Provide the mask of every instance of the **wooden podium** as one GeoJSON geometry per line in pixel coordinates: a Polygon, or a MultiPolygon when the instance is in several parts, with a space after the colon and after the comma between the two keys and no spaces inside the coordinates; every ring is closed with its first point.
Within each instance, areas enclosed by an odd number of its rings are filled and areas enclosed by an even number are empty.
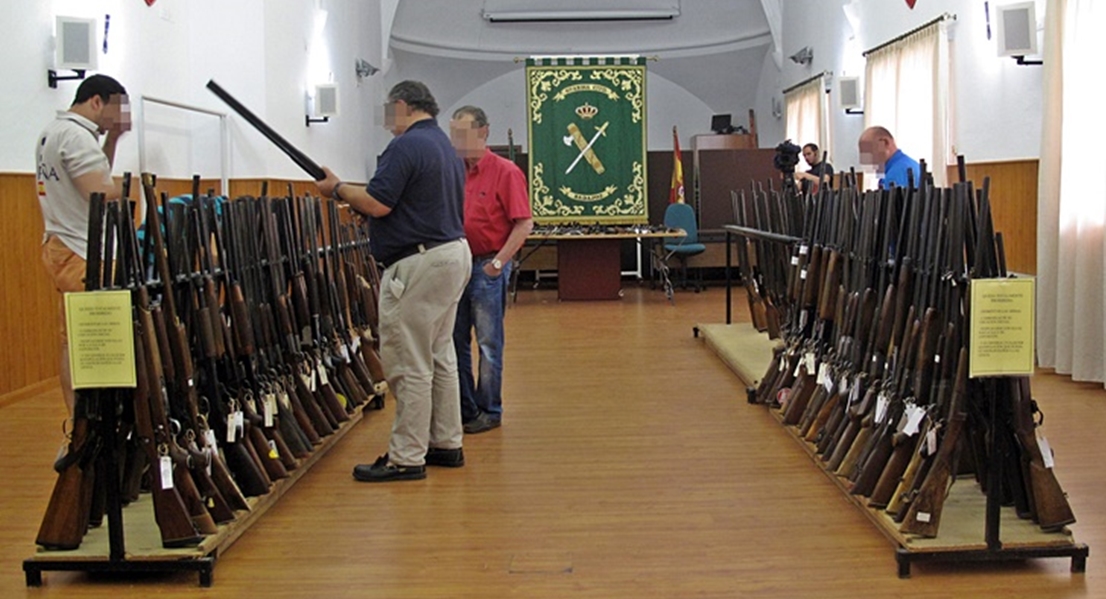
{"type": "Polygon", "coordinates": [[[621,297],[621,275],[620,252],[622,241],[649,238],[681,237],[687,234],[682,229],[658,232],[595,234],[531,234],[529,239],[543,243],[553,241],[557,242],[558,278],[558,299],[563,301],[616,300],[621,297]]]}

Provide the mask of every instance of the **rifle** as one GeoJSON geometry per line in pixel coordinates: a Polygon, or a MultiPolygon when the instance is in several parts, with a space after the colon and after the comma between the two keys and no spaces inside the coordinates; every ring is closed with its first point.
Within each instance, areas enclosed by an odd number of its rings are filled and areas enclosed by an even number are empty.
{"type": "MultiPolygon", "coordinates": [[[[197,342],[194,346],[200,353],[202,387],[207,397],[199,397],[212,409],[211,413],[193,413],[192,418],[203,443],[197,445],[200,451],[214,452],[217,445],[217,437],[227,439],[227,420],[229,413],[225,406],[224,393],[220,380],[218,363],[227,355],[229,335],[218,298],[215,263],[211,249],[211,230],[208,224],[208,211],[215,218],[214,200],[209,206],[206,198],[195,194],[194,206],[190,213],[193,232],[197,241],[195,251],[200,257],[200,276],[197,280],[195,317],[197,342]],[[213,420],[216,425],[213,429],[207,424],[213,420]]],[[[259,468],[238,443],[225,443],[222,449],[227,459],[212,459],[212,475],[223,496],[234,510],[250,510],[246,495],[256,496],[267,492],[269,486],[258,472],[259,468]],[[237,464],[232,475],[230,463],[237,464]]]]}
{"type": "Polygon", "coordinates": [[[965,407],[968,382],[967,372],[968,364],[967,349],[960,348],[956,376],[949,407],[948,425],[929,470],[918,492],[911,502],[899,529],[901,532],[915,534],[926,537],[936,537],[950,480],[954,472],[955,464],[953,457],[963,432],[967,417],[965,407]]]}
{"type": "Polygon", "coordinates": [[[937,435],[948,422],[950,396],[954,382],[956,364],[950,359],[961,347],[956,331],[956,324],[949,322],[940,342],[942,348],[937,357],[941,359],[941,373],[934,391],[935,400],[929,407],[926,421],[927,429],[919,438],[918,445],[885,510],[897,522],[902,522],[910,505],[927,475],[932,464],[934,451],[929,446],[926,435],[932,434],[935,441],[937,435]]]}
{"type": "Polygon", "coordinates": [[[288,271],[287,276],[292,303],[289,328],[282,331],[290,345],[287,349],[286,374],[283,385],[293,405],[293,410],[297,417],[306,416],[300,423],[305,432],[314,428],[316,438],[334,433],[336,423],[332,423],[330,415],[322,409],[310,389],[311,381],[308,376],[310,370],[305,357],[297,347],[308,351],[312,346],[312,326],[307,297],[307,287],[301,265],[298,245],[293,240],[297,238],[294,232],[293,213],[291,204],[295,199],[291,192],[286,201],[280,200],[274,205],[280,237],[279,245],[288,259],[285,263],[288,271]]]}
{"type": "Polygon", "coordinates": [[[375,387],[366,366],[354,346],[355,342],[352,333],[352,312],[343,253],[341,233],[337,204],[330,200],[326,205],[328,244],[327,260],[324,262],[330,300],[334,341],[333,346],[337,347],[337,357],[341,358],[337,363],[338,381],[347,392],[355,405],[360,405],[369,401],[369,392],[375,387]]]}
{"type": "Polygon", "coordinates": [[[302,152],[288,142],[221,87],[211,79],[205,86],[220,98],[282,151],[317,182],[325,179],[325,174],[319,166],[302,152]]]}
{"type": "MultiPolygon", "coordinates": [[[[215,450],[190,452],[179,445],[174,434],[184,434],[186,447],[198,433],[206,437],[196,424],[199,416],[188,335],[177,311],[174,293],[175,280],[170,269],[169,245],[163,237],[161,220],[156,201],[156,192],[150,178],[144,175],[143,184],[147,207],[147,232],[151,240],[155,268],[164,286],[161,305],[152,311],[158,341],[161,345],[156,353],[149,347],[146,352],[159,364],[158,372],[149,374],[151,387],[160,392],[167,408],[159,404],[151,407],[151,414],[156,427],[171,413],[177,418],[172,424],[178,430],[173,430],[168,442],[171,458],[191,471],[191,476],[174,472],[175,481],[190,512],[205,535],[216,532],[215,522],[228,522],[234,519],[234,511],[207,470],[209,464],[214,471],[223,467],[215,463],[221,461],[215,450]],[[214,516],[206,509],[209,504],[214,516]]],[[[183,248],[175,247],[172,256],[179,267],[185,257],[183,248]]],[[[172,225],[167,224],[165,231],[177,230],[177,235],[183,236],[183,223],[172,225]]],[[[167,199],[163,197],[164,212],[168,219],[170,212],[167,199]]],[[[237,488],[231,485],[226,492],[238,494],[237,488]]]]}
{"type": "MultiPolygon", "coordinates": [[[[936,357],[940,370],[931,405],[930,417],[943,415],[941,421],[933,423],[933,437],[948,422],[950,395],[954,381],[956,366],[951,358],[962,346],[960,331],[962,289],[964,280],[964,241],[965,185],[959,182],[950,193],[946,190],[942,208],[943,217],[941,223],[947,218],[948,235],[943,237],[948,241],[938,252],[936,267],[932,275],[933,292],[937,295],[936,304],[940,313],[948,323],[938,343],[941,348],[936,357]],[[949,287],[939,290],[947,282],[949,287]]],[[[911,503],[918,492],[934,460],[927,443],[920,443],[886,509],[896,522],[902,522],[911,503]]]]}
{"type": "MultiPolygon", "coordinates": [[[[861,387],[866,381],[864,369],[870,346],[871,330],[879,324],[874,320],[878,293],[870,287],[863,288],[863,268],[859,268],[854,259],[853,278],[852,320],[846,323],[844,330],[850,337],[842,340],[838,348],[839,355],[844,356],[845,364],[854,372],[853,388],[861,387]]],[[[843,459],[845,450],[852,443],[859,431],[859,413],[853,408],[860,408],[855,404],[862,396],[859,390],[855,390],[847,402],[841,402],[830,422],[835,423],[819,443],[818,452],[827,458],[827,464],[833,463],[834,470],[843,459]],[[838,450],[844,444],[845,449],[838,450]]],[[[871,240],[875,224],[861,213],[860,252],[864,251],[865,246],[871,240]]],[[[865,207],[869,213],[873,211],[878,196],[870,194],[866,198],[865,207]]]]}
{"type": "Polygon", "coordinates": [[[255,281],[254,294],[260,308],[259,346],[258,351],[261,380],[260,397],[264,399],[266,425],[274,424],[273,439],[276,444],[285,444],[290,455],[285,456],[285,448],[281,447],[280,452],[286,468],[297,467],[292,458],[301,459],[306,458],[320,438],[305,414],[295,415],[296,408],[287,392],[286,381],[292,367],[296,362],[291,353],[297,350],[292,327],[287,298],[287,286],[283,280],[282,258],[274,244],[271,222],[273,218],[271,198],[262,198],[253,203],[251,220],[257,223],[260,230],[253,247],[254,259],[262,268],[257,269],[255,279],[267,279],[268,289],[259,281],[255,281]],[[306,430],[301,425],[301,421],[306,421],[306,430]]]}
{"type": "Polygon", "coordinates": [[[244,287],[251,286],[249,269],[252,265],[247,261],[243,239],[251,234],[245,229],[244,198],[239,198],[225,212],[225,226],[232,232],[230,244],[224,247],[229,253],[226,260],[234,265],[229,298],[232,317],[232,326],[238,351],[237,360],[233,366],[238,393],[235,399],[243,415],[243,430],[246,448],[261,466],[264,473],[272,480],[288,478],[287,468],[281,460],[283,448],[278,448],[271,429],[262,431],[257,424],[262,420],[256,413],[255,403],[260,386],[257,375],[258,354],[252,316],[259,313],[249,305],[244,287]]]}
{"type": "MultiPolygon", "coordinates": [[[[752,270],[753,279],[764,300],[765,315],[770,336],[774,333],[775,339],[779,337],[782,322],[785,318],[787,287],[780,285],[785,281],[781,271],[783,258],[779,250],[771,243],[755,239],[753,243],[754,247],[755,265],[752,270]]],[[[781,232],[780,223],[772,218],[771,204],[761,188],[752,197],[754,226],[761,231],[781,232]]],[[[775,197],[778,203],[779,198],[775,197]]]]}
{"type": "Polygon", "coordinates": [[[299,467],[298,458],[306,457],[310,452],[310,445],[292,418],[282,418],[275,391],[277,368],[281,363],[280,349],[275,340],[278,336],[272,306],[279,298],[267,293],[262,280],[266,272],[272,273],[266,266],[266,260],[260,246],[264,238],[264,219],[263,208],[270,200],[263,198],[243,198],[234,205],[239,211],[237,234],[234,239],[237,244],[237,254],[243,263],[243,287],[250,314],[254,319],[253,330],[254,354],[247,362],[243,407],[246,417],[254,428],[260,428],[271,456],[275,455],[285,470],[289,471],[299,467]]]}
{"type": "Polygon", "coordinates": [[[308,293],[308,305],[310,309],[315,352],[312,376],[321,399],[320,403],[333,428],[337,428],[339,423],[348,421],[350,417],[331,386],[324,359],[323,349],[328,347],[329,339],[325,333],[332,333],[332,323],[329,312],[329,297],[324,280],[318,267],[322,252],[319,246],[316,205],[313,198],[303,198],[299,214],[306,236],[307,246],[301,259],[304,265],[304,277],[308,293]]]}
{"type": "Polygon", "coordinates": [[[289,380],[299,362],[298,351],[298,341],[294,333],[293,316],[289,307],[288,284],[284,279],[282,263],[290,258],[280,256],[279,240],[276,234],[276,219],[272,203],[266,202],[261,204],[262,214],[262,237],[267,248],[268,273],[272,290],[272,299],[276,314],[275,322],[270,322],[270,328],[279,325],[277,330],[266,329],[264,336],[271,339],[267,343],[277,365],[271,369],[274,374],[269,392],[278,396],[285,415],[279,418],[278,424],[285,439],[302,445],[299,450],[293,447],[297,457],[306,457],[312,446],[321,442],[321,438],[305,408],[295,393],[289,393],[288,389],[294,386],[289,380]],[[278,368],[284,375],[275,376],[278,368]],[[282,339],[283,343],[276,343],[273,339],[282,339]]]}
{"type": "MultiPolygon", "coordinates": [[[[245,416],[241,409],[238,397],[222,384],[224,380],[239,390],[242,384],[236,357],[244,355],[246,351],[241,342],[240,328],[251,326],[248,319],[232,300],[235,295],[241,296],[240,284],[232,280],[229,258],[230,249],[223,239],[224,222],[219,218],[214,201],[208,203],[201,200],[200,222],[203,251],[209,262],[210,282],[205,281],[205,293],[210,305],[217,305],[220,294],[214,277],[217,273],[223,284],[222,295],[225,299],[225,315],[232,317],[235,328],[230,328],[222,310],[213,310],[212,339],[205,344],[204,375],[206,392],[212,400],[213,422],[219,439],[225,440],[222,446],[228,468],[232,471],[245,496],[258,496],[267,493],[272,483],[261,457],[251,443],[244,438],[245,416]]],[[[223,206],[223,219],[229,216],[230,204],[223,206]]]]}
{"type": "Polygon", "coordinates": [[[160,394],[155,392],[150,382],[151,377],[157,372],[157,342],[154,338],[153,319],[150,312],[148,293],[144,284],[139,284],[134,289],[135,346],[138,383],[134,397],[136,428],[139,442],[145,452],[152,467],[150,471],[151,480],[150,489],[156,521],[160,532],[163,547],[170,548],[196,545],[204,538],[174,483],[175,477],[173,473],[180,470],[180,466],[169,457],[169,443],[171,435],[163,423],[155,429],[151,406],[162,401],[160,394]]]}
{"type": "MultiPolygon", "coordinates": [[[[78,548],[88,527],[94,479],[94,463],[100,449],[99,422],[101,397],[99,390],[77,391],[73,415],[73,426],[66,449],[66,453],[55,461],[54,468],[58,475],[36,538],[36,544],[51,550],[70,550],[78,548]]],[[[101,269],[102,238],[104,227],[104,193],[92,193],[90,200],[90,214],[85,282],[87,291],[94,291],[100,287],[101,269]]]]}
{"type": "MultiPolygon", "coordinates": [[[[908,330],[903,340],[902,354],[895,359],[895,373],[890,379],[886,379],[885,392],[883,399],[884,410],[880,411],[878,403],[874,423],[880,427],[874,434],[858,460],[850,492],[857,495],[870,496],[893,451],[894,434],[904,425],[906,384],[909,378],[906,374],[907,366],[915,356],[920,335],[920,323],[914,323],[908,330]]],[[[909,306],[907,322],[913,322],[913,306],[909,306]]]]}
{"type": "MultiPolygon", "coordinates": [[[[743,285],[746,290],[749,312],[755,329],[759,332],[768,332],[768,325],[765,304],[753,276],[748,247],[749,240],[742,236],[737,242],[738,263],[743,285]]],[[[748,220],[746,216],[746,199],[743,191],[739,194],[731,189],[731,201],[736,223],[740,226],[748,227],[748,220]]],[[[770,339],[777,338],[769,334],[770,339]]]]}
{"type": "Polygon", "coordinates": [[[1035,519],[1044,531],[1056,531],[1076,521],[1065,494],[1055,476],[1052,466],[1052,457],[1050,453],[1046,454],[1047,446],[1036,430],[1044,420],[1036,403],[1030,396],[1028,377],[1011,377],[1007,382],[1009,389],[1007,394],[1013,418],[1011,425],[1021,451],[1022,461],[1027,467],[1033,506],[1035,510],[1035,519]]]}
{"type": "MultiPolygon", "coordinates": [[[[884,508],[889,503],[916,449],[919,432],[916,426],[913,431],[905,432],[900,429],[892,438],[892,453],[874,487],[869,499],[869,507],[884,508]]],[[[939,326],[936,310],[928,308],[921,324],[921,337],[917,351],[913,392],[908,410],[908,418],[920,411],[924,411],[931,387],[931,369],[935,356],[939,326]]]]}
{"type": "Polygon", "coordinates": [[[340,226],[341,237],[344,246],[347,289],[349,295],[350,311],[355,331],[351,353],[357,355],[358,380],[382,399],[385,392],[384,376],[375,347],[375,335],[372,329],[377,325],[376,304],[377,300],[363,273],[367,273],[368,265],[360,264],[361,257],[357,246],[366,242],[357,238],[357,229],[351,225],[340,226]],[[369,348],[363,347],[368,342],[369,348]]]}

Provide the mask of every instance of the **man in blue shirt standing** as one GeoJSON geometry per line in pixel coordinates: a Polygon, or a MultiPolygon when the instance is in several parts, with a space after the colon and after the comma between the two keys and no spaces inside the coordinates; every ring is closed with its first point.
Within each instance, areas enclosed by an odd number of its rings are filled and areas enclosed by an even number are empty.
{"type": "Polygon", "coordinates": [[[385,124],[395,136],[379,159],[376,171],[367,186],[345,184],[326,168],[327,178],[316,183],[321,193],[348,203],[356,211],[371,218],[371,252],[385,268],[380,280],[379,315],[380,352],[388,383],[396,398],[396,411],[388,452],[371,464],[356,465],[352,476],[366,482],[423,479],[426,465],[458,467],[463,465],[460,395],[453,331],[458,304],[471,272],[471,252],[464,235],[462,219],[465,187],[465,168],[446,133],[436,123],[439,107],[427,87],[418,81],[403,81],[392,87],[384,107],[385,124]]]}
{"type": "Polygon", "coordinates": [[[879,126],[873,126],[865,130],[860,137],[858,142],[861,163],[876,165],[877,171],[883,175],[879,182],[880,188],[887,188],[892,184],[905,188],[908,184],[908,171],[913,171],[913,180],[916,186],[920,181],[920,166],[918,162],[904,153],[898,148],[892,135],[886,128],[879,126]]]}

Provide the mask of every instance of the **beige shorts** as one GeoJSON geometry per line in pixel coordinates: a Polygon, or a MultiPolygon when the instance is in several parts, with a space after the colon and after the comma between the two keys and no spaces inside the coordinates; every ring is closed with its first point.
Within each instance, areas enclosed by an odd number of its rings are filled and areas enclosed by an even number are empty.
{"type": "MultiPolygon", "coordinates": [[[[61,293],[85,290],[86,261],[76,254],[56,236],[50,236],[42,247],[42,260],[47,271],[57,290],[61,293]]],[[[63,296],[59,296],[59,330],[63,343],[67,341],[66,324],[63,296]]]]}

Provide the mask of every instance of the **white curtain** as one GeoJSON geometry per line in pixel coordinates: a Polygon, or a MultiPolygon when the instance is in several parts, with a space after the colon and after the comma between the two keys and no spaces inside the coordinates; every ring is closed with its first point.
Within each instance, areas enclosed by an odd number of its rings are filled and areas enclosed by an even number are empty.
{"type": "MultiPolygon", "coordinates": [[[[864,117],[865,127],[882,126],[891,131],[900,150],[918,161],[924,159],[938,186],[946,183],[946,166],[955,162],[951,148],[954,142],[951,138],[952,124],[950,75],[951,65],[946,21],[941,21],[866,55],[864,117]]],[[[868,183],[875,185],[875,177],[868,177],[868,183]]]]}
{"type": "Polygon", "coordinates": [[[1101,107],[1100,59],[1101,33],[1106,27],[1106,5],[1100,0],[1051,0],[1047,7],[1044,61],[1045,88],[1043,130],[1039,175],[1037,285],[1037,343],[1039,364],[1082,381],[1106,382],[1106,302],[1103,225],[1106,220],[1106,172],[1094,150],[1106,136],[1106,116],[1101,107]]]}
{"type": "MultiPolygon", "coordinates": [[[[824,75],[816,78],[797,88],[790,90],[785,95],[786,137],[799,146],[811,143],[817,144],[821,152],[830,151],[831,143],[827,117],[828,113],[827,100],[828,96],[824,91],[824,75]]],[[[810,168],[800,156],[800,164],[796,170],[805,171],[810,168]]],[[[832,155],[828,160],[832,164],[832,155]]]]}

